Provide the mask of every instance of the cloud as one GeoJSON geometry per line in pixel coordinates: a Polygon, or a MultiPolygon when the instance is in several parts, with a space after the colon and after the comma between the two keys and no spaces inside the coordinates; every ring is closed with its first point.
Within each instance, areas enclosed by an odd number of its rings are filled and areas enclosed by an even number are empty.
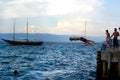
{"type": "Polygon", "coordinates": [[[63,15],[71,13],[83,13],[81,14],[93,12],[97,7],[98,6],[102,5],[101,4],[100,0],[68,0],[70,1],[64,0],[50,0],[47,10],[47,14],[50,15],[63,15]]]}
{"type": "MultiPolygon", "coordinates": [[[[29,25],[29,33],[44,33],[57,34],[62,35],[60,34],[64,35],[65,34],[70,35],[74,35],[72,34],[77,35],[85,36],[85,19],[84,21],[81,19],[79,19],[75,18],[77,19],[72,20],[74,19],[67,20],[63,19],[64,20],[59,20],[59,21],[56,26],[52,27],[45,27],[34,25],[35,24],[29,25]]],[[[86,26],[86,32],[87,36],[98,36],[98,34],[101,34],[102,31],[104,35],[103,29],[99,30],[98,29],[98,28],[90,24],[89,25],[89,20],[87,20],[88,22],[86,26]]],[[[22,32],[26,30],[26,28],[25,26],[23,31],[22,27],[19,32],[22,32]]]]}
{"type": "MultiPolygon", "coordinates": [[[[102,5],[102,0],[13,0],[6,2],[2,1],[0,1],[0,8],[1,6],[0,14],[0,18],[20,18],[25,17],[48,16],[54,17],[58,18],[56,25],[51,27],[52,26],[46,25],[48,26],[44,26],[33,24],[30,27],[30,32],[33,33],[44,33],[61,34],[77,34],[84,35],[85,25],[85,20],[89,21],[88,22],[87,27],[87,34],[89,35],[93,35],[94,30],[98,28],[97,27],[91,23],[89,22],[93,21],[94,18],[97,13],[102,5]]],[[[20,31],[18,32],[22,32],[25,30],[21,30],[24,28],[22,28],[18,30],[20,31]]],[[[98,33],[98,31],[94,31],[97,33],[98,33]]]]}
{"type": "Polygon", "coordinates": [[[0,11],[1,13],[0,17],[6,18],[19,17],[32,16],[30,17],[35,16],[48,15],[53,16],[71,14],[78,14],[76,13],[82,14],[89,13],[95,11],[96,8],[101,5],[101,0],[68,0],[70,1],[66,0],[14,0],[6,2],[2,1],[0,3],[0,7],[4,8],[0,11]]]}
{"type": "Polygon", "coordinates": [[[41,10],[45,8],[41,8],[44,7],[43,1],[42,0],[38,1],[40,0],[11,0],[13,1],[5,2],[1,1],[0,3],[0,7],[2,7],[1,11],[0,12],[1,13],[0,16],[2,18],[15,18],[28,17],[41,16],[39,15],[43,14],[44,10],[41,10]],[[39,4],[40,5],[42,5],[42,7],[40,8],[39,4]]]}

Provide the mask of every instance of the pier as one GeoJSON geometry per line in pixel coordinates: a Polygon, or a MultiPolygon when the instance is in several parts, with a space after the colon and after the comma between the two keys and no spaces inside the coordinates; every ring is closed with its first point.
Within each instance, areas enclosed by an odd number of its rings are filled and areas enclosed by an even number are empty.
{"type": "Polygon", "coordinates": [[[120,49],[112,50],[114,49],[109,48],[104,51],[100,50],[97,51],[97,65],[96,70],[97,76],[97,80],[120,80],[120,49]]]}

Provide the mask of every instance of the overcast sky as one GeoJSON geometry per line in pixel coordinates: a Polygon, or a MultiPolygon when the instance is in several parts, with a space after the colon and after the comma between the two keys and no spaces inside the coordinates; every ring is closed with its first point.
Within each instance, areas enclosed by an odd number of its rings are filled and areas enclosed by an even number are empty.
{"type": "Polygon", "coordinates": [[[44,33],[68,35],[70,34],[75,35],[84,35],[85,33],[85,21],[87,22],[86,27],[86,35],[89,36],[105,36],[105,31],[106,29],[110,30],[111,35],[115,26],[117,29],[120,25],[120,13],[119,6],[120,0],[0,0],[0,33],[11,33],[13,30],[13,23],[15,18],[16,32],[19,33],[25,33],[27,19],[28,17],[29,28],[29,32],[32,33],[44,33]]]}

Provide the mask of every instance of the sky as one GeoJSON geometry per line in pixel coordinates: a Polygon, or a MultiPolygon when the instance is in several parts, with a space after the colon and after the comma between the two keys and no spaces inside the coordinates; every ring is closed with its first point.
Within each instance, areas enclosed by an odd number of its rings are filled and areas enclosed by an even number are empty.
{"type": "Polygon", "coordinates": [[[80,35],[84,36],[85,34],[85,29],[86,31],[86,36],[105,36],[105,30],[108,29],[112,35],[114,28],[120,27],[120,13],[119,6],[120,0],[0,0],[0,33],[12,33],[13,31],[13,24],[15,19],[16,34],[17,33],[25,33],[26,31],[26,24],[28,19],[29,33],[46,33],[50,34],[67,35],[80,35]],[[85,27],[85,23],[86,25],[86,30],[85,27]]]}

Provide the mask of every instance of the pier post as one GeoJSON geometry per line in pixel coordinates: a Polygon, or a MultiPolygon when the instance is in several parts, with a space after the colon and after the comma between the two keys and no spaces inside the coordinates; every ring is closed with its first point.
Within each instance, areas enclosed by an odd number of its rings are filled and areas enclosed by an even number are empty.
{"type": "Polygon", "coordinates": [[[120,61],[118,64],[118,77],[120,80],[120,61]]]}
{"type": "Polygon", "coordinates": [[[102,76],[103,78],[107,78],[107,62],[105,61],[103,61],[103,62],[102,66],[103,64],[102,68],[102,76]]]}
{"type": "Polygon", "coordinates": [[[97,80],[120,80],[120,50],[116,50],[108,49],[105,51],[97,51],[97,71],[96,69],[97,73],[97,80]]]}
{"type": "Polygon", "coordinates": [[[101,55],[101,51],[97,51],[97,70],[96,68],[97,75],[97,79],[99,79],[103,76],[101,75],[102,73],[102,66],[101,55]]]}

